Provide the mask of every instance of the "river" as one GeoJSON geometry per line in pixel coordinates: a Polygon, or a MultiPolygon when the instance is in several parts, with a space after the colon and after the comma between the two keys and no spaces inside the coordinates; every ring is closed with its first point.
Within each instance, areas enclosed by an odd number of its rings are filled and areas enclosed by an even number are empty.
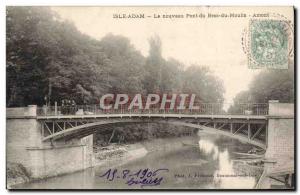
{"type": "Polygon", "coordinates": [[[170,146],[173,142],[176,146],[180,145],[180,147],[171,147],[155,146],[160,149],[148,153],[143,157],[134,160],[129,162],[124,162],[114,166],[107,165],[90,168],[79,172],[14,186],[14,188],[29,189],[126,189],[189,189],[226,189],[243,188],[250,189],[254,187],[260,175],[262,170],[256,168],[254,169],[237,160],[237,155],[233,152],[247,152],[253,147],[233,139],[214,135],[200,134],[184,139],[184,144],[177,144],[180,138],[172,139],[173,138],[164,139],[170,146]]]}

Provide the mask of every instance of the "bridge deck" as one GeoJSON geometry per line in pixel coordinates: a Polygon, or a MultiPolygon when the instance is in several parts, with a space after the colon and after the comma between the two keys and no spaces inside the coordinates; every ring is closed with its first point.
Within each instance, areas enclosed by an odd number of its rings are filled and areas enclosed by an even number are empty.
{"type": "Polygon", "coordinates": [[[147,117],[152,118],[156,117],[167,118],[209,118],[213,119],[217,118],[224,119],[245,119],[247,120],[252,119],[256,119],[267,120],[267,116],[261,115],[204,115],[180,114],[142,114],[138,113],[140,114],[110,114],[90,115],[65,115],[45,116],[37,116],[37,119],[42,119],[40,120],[47,119],[80,119],[101,118],[121,118],[142,117],[147,117]]]}

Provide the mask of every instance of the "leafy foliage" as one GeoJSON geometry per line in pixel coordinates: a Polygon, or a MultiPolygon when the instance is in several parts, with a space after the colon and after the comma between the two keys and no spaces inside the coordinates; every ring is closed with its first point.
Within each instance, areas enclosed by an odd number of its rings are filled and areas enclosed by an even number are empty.
{"type": "Polygon", "coordinates": [[[210,71],[207,67],[192,66],[184,70],[184,65],[173,58],[167,60],[162,57],[162,42],[158,36],[150,37],[149,42],[150,47],[149,54],[146,58],[138,51],[134,47],[126,37],[108,34],[99,41],[91,38],[79,32],[73,24],[67,21],[63,21],[49,9],[44,7],[7,7],[7,14],[7,106],[24,106],[32,104],[42,105],[49,102],[53,105],[54,101],[59,102],[63,99],[74,99],[77,104],[92,104],[97,103],[99,97],[106,93],[125,93],[129,94],[142,93],[177,93],[181,92],[196,93],[204,101],[223,101],[224,88],[221,82],[210,71]]]}
{"type": "Polygon", "coordinates": [[[293,68],[285,70],[265,70],[258,74],[253,80],[250,84],[249,90],[240,92],[234,99],[234,103],[266,103],[270,100],[278,100],[284,103],[289,103],[294,102],[294,72],[293,68]]]}
{"type": "Polygon", "coordinates": [[[278,100],[285,103],[294,102],[294,71],[292,66],[290,69],[284,70],[267,70],[262,72],[258,75],[256,77],[253,81],[250,86],[250,93],[252,96],[252,101],[257,102],[268,102],[268,100],[278,100]]]}
{"type": "MultiPolygon", "coordinates": [[[[144,94],[151,93],[195,93],[204,102],[223,102],[224,88],[221,81],[213,75],[207,67],[192,66],[185,69],[183,64],[175,59],[164,59],[162,55],[162,42],[158,36],[150,37],[149,42],[150,48],[148,57],[144,56],[134,48],[129,39],[125,37],[108,34],[99,41],[79,32],[71,22],[63,20],[48,8],[42,7],[7,7],[6,13],[7,17],[6,51],[7,57],[6,65],[7,75],[6,91],[7,97],[6,102],[8,107],[25,106],[32,104],[41,106],[45,104],[53,105],[56,100],[59,104],[64,99],[73,99],[78,104],[96,104],[101,95],[108,93],[144,94]]],[[[153,129],[168,129],[169,127],[150,124],[146,133],[139,124],[132,127],[117,127],[116,137],[124,135],[126,141],[139,140],[159,136],[181,135],[176,131],[153,131],[153,129]]]]}
{"type": "Polygon", "coordinates": [[[234,104],[229,108],[229,112],[232,113],[239,112],[240,104],[248,103],[252,104],[253,103],[268,103],[269,100],[278,100],[283,103],[294,103],[294,69],[292,66],[286,70],[275,70],[277,69],[264,70],[257,75],[250,84],[249,90],[240,92],[234,99],[234,104]]]}

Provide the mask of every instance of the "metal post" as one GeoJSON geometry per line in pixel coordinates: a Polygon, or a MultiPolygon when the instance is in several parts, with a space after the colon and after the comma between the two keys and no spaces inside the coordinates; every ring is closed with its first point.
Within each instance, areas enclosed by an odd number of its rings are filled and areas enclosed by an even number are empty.
{"type": "Polygon", "coordinates": [[[268,147],[268,122],[265,127],[265,137],[266,147],[268,147]]]}
{"type": "Polygon", "coordinates": [[[42,135],[43,139],[45,137],[44,134],[45,136],[44,131],[44,123],[40,124],[42,125],[42,135]]]}
{"type": "Polygon", "coordinates": [[[57,102],[55,100],[55,116],[59,115],[57,113],[57,102]]]}
{"type": "Polygon", "coordinates": [[[230,132],[233,133],[233,123],[230,123],[230,132]]]}
{"type": "Polygon", "coordinates": [[[251,138],[251,134],[250,123],[248,123],[248,137],[249,141],[251,138]]]}

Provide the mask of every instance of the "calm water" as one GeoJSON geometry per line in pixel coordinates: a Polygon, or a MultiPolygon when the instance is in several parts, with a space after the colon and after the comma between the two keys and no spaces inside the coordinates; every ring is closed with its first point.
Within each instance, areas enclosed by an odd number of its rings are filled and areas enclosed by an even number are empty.
{"type": "MultiPolygon", "coordinates": [[[[252,148],[252,147],[231,139],[222,137],[211,137],[207,135],[200,135],[189,138],[187,146],[178,147],[172,149],[168,148],[148,153],[147,155],[139,159],[117,166],[94,167],[83,171],[30,183],[14,186],[18,188],[49,189],[99,189],[108,188],[112,189],[125,188],[146,189],[169,188],[200,188],[204,189],[217,188],[254,188],[258,176],[250,175],[247,166],[236,168],[237,166],[232,159],[236,158],[232,152],[236,151],[239,152],[246,151],[252,148]],[[142,181],[152,183],[152,186],[134,184],[142,181]]],[[[171,139],[167,139],[168,142],[174,142],[178,146],[178,140],[171,139]]]]}

